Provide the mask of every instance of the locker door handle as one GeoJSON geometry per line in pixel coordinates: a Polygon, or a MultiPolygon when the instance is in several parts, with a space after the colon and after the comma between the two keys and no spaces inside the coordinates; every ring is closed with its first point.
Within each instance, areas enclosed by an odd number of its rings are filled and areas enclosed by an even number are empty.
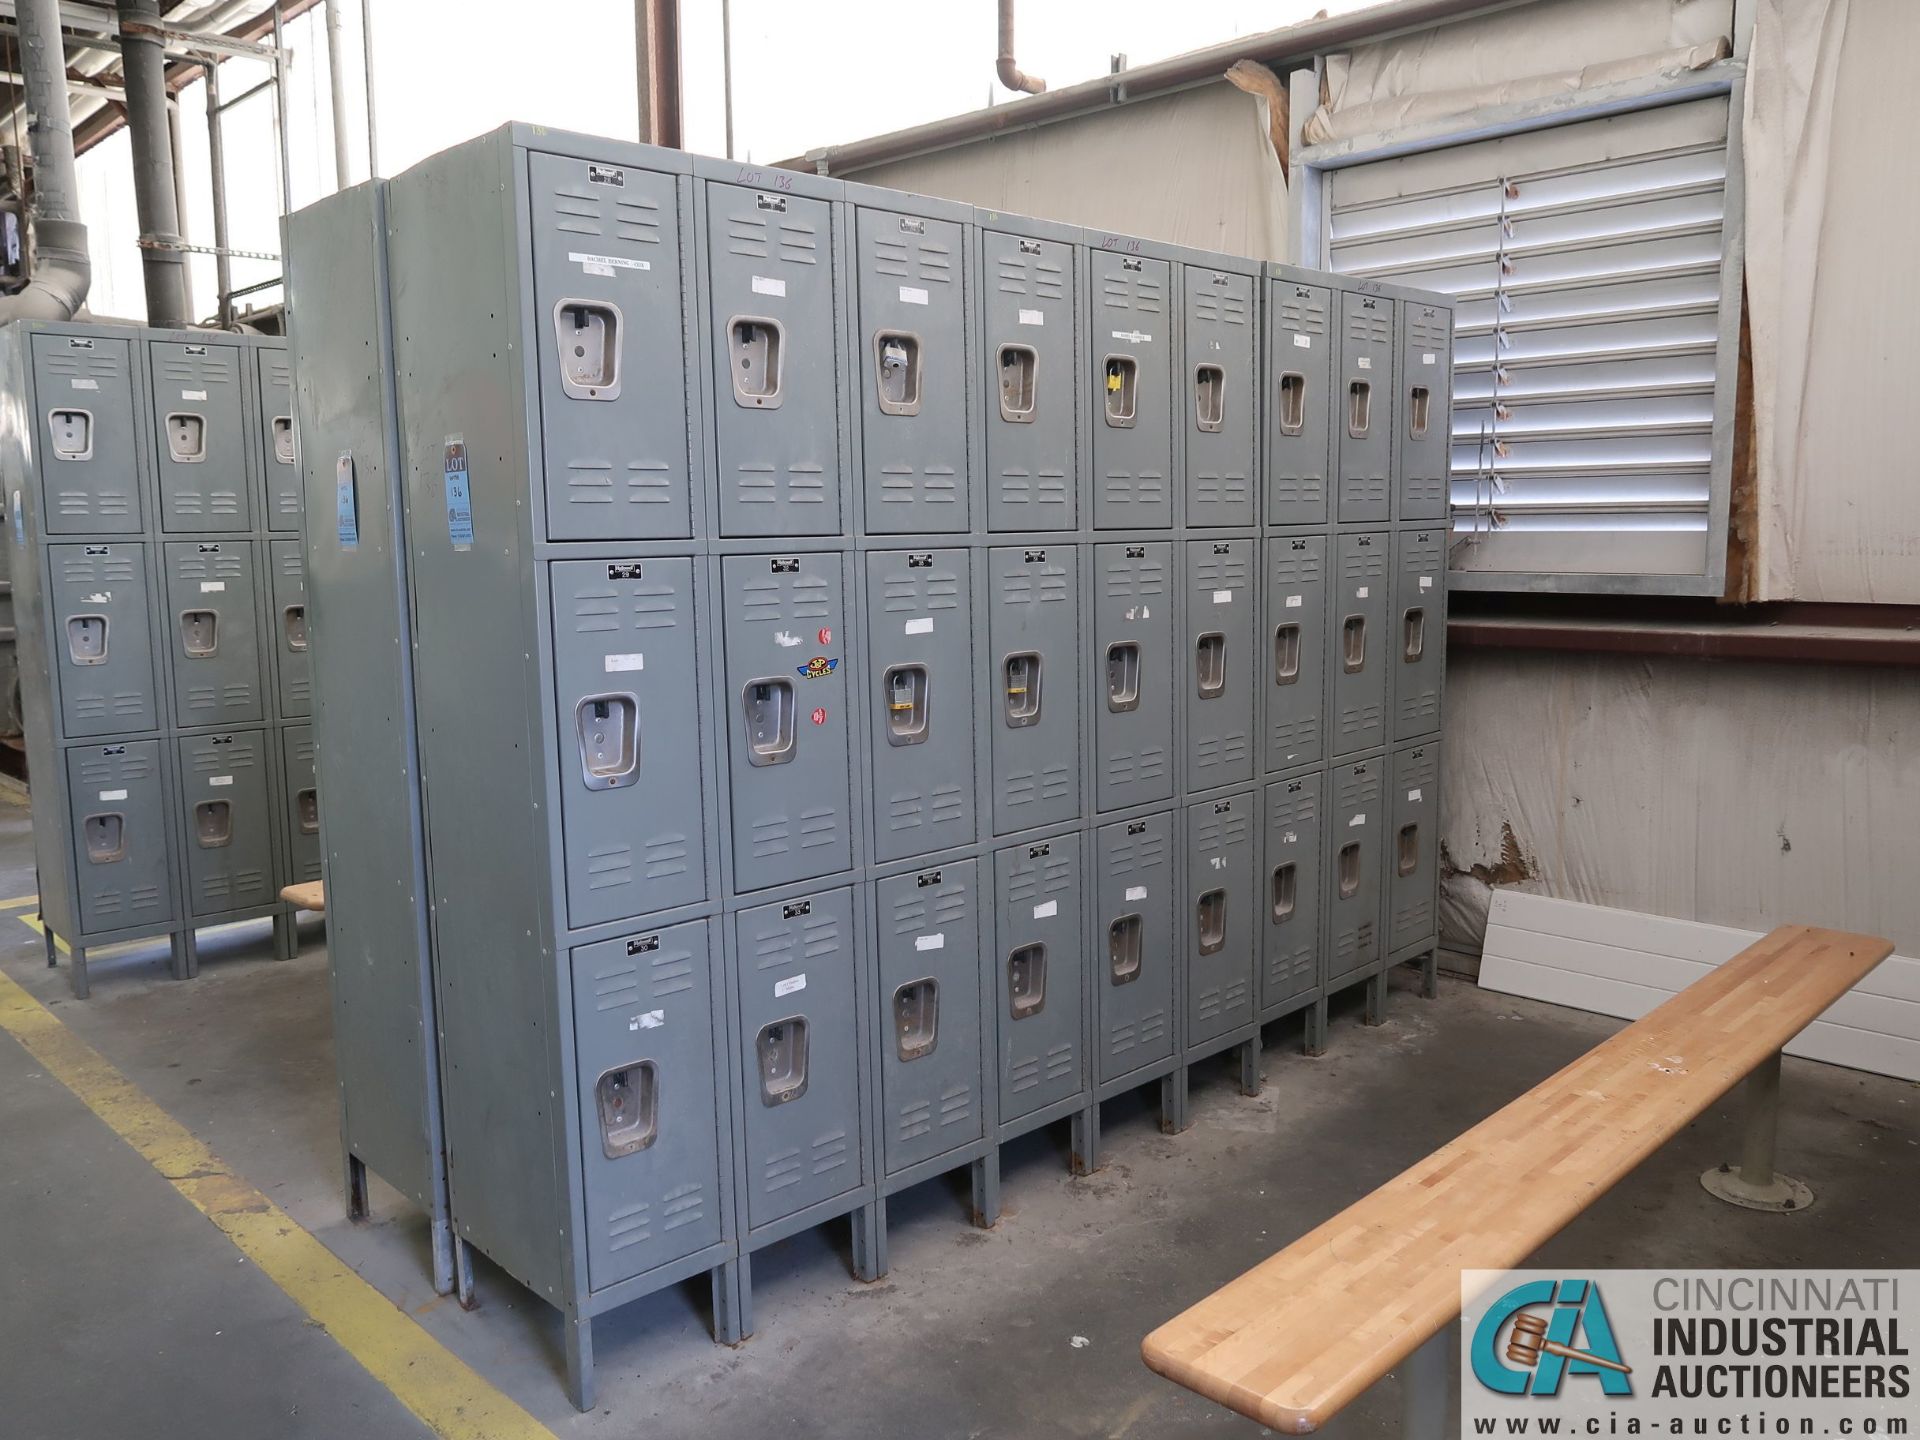
{"type": "Polygon", "coordinates": [[[805,1094],[808,1082],[808,1021],[800,1015],[771,1022],[761,1028],[755,1041],[761,1082],[761,1097],[763,1104],[770,1107],[792,1102],[805,1094]]]}
{"type": "Polygon", "coordinates": [[[1274,682],[1276,686],[1288,686],[1298,682],[1300,671],[1300,654],[1301,636],[1300,625],[1296,622],[1288,622],[1277,627],[1274,634],[1274,682]]]}
{"type": "Polygon", "coordinates": [[[1200,699],[1214,699],[1223,696],[1226,685],[1225,654],[1225,638],[1222,632],[1209,632],[1199,636],[1196,641],[1195,666],[1197,693],[1200,699]]]}
{"type": "Polygon", "coordinates": [[[1198,950],[1201,955],[1209,955],[1220,951],[1226,943],[1225,927],[1226,917],[1225,906],[1226,890],[1222,888],[1209,891],[1199,897],[1196,908],[1198,950]]]}
{"type": "Polygon", "coordinates": [[[631,694],[604,694],[584,697],[576,705],[576,733],[581,758],[583,783],[590,790],[606,790],[634,784],[640,756],[637,729],[637,698],[631,694]]]}
{"type": "Polygon", "coordinates": [[[1347,616],[1343,622],[1342,641],[1343,669],[1348,674],[1360,673],[1366,666],[1366,616],[1359,614],[1347,616]]]}
{"type": "Polygon", "coordinates": [[[1418,663],[1422,658],[1424,646],[1424,607],[1414,607],[1405,611],[1403,618],[1403,660],[1407,663],[1418,663]]]}
{"type": "Polygon", "coordinates": [[[1003,663],[1004,714],[1006,723],[1010,728],[1022,728],[1036,724],[1041,715],[1042,693],[1042,658],[1036,651],[1008,654],[1003,663]]]}
{"type": "Polygon", "coordinates": [[[784,355],[784,330],[778,321],[769,318],[735,316],[728,323],[728,350],[735,403],[744,408],[778,409],[783,400],[782,367],[784,355]]]}
{"type": "Polygon", "coordinates": [[[1109,355],[1104,362],[1104,412],[1106,425],[1116,428],[1130,428],[1134,425],[1137,405],[1137,362],[1133,357],[1121,355],[1109,355]]]}
{"type": "Polygon", "coordinates": [[[206,455],[206,420],[203,415],[192,412],[175,412],[167,415],[165,425],[169,456],[174,463],[191,464],[204,462],[206,455]]]}
{"type": "Polygon", "coordinates": [[[308,648],[308,635],[304,604],[289,605],[283,609],[283,631],[288,649],[294,652],[305,652],[308,648]]]}
{"type": "Polygon", "coordinates": [[[1293,918],[1296,906],[1296,863],[1291,861],[1274,868],[1271,878],[1271,908],[1272,924],[1284,924],[1293,918]]]}
{"type": "Polygon", "coordinates": [[[295,806],[297,827],[300,834],[317,834],[319,830],[319,820],[316,789],[310,787],[299,790],[296,795],[295,806]]]}
{"type": "Polygon", "coordinates": [[[657,1137],[658,1072],[654,1060],[642,1060],[607,1069],[599,1076],[595,1086],[596,1108],[600,1124],[604,1154],[610,1159],[617,1159],[650,1147],[657,1137]]]}
{"type": "Polygon", "coordinates": [[[209,658],[218,653],[218,613],[212,610],[200,609],[181,612],[180,621],[182,646],[187,656],[194,658],[209,658]]]}
{"type": "Polygon", "coordinates": [[[1402,877],[1413,875],[1417,871],[1419,859],[1418,822],[1401,826],[1397,839],[1397,874],[1402,877]]]}
{"type": "Polygon", "coordinates": [[[1357,841],[1349,841],[1339,849],[1337,864],[1337,882],[1339,899],[1350,899],[1357,893],[1361,880],[1361,844],[1357,841]]]}
{"type": "Polygon", "coordinates": [[[1107,705],[1109,712],[1122,713],[1136,710],[1140,702],[1140,685],[1141,669],[1139,645],[1133,642],[1120,642],[1108,646],[1106,654],[1107,705]]]}
{"type": "Polygon", "coordinates": [[[1224,370],[1220,365],[1200,364],[1195,369],[1195,411],[1197,428],[1204,432],[1217,432],[1222,428],[1224,408],[1224,370]]]}
{"type": "Polygon", "coordinates": [[[81,830],[89,863],[98,865],[115,863],[124,859],[126,854],[125,831],[125,815],[117,811],[85,816],[81,830]]]}
{"type": "Polygon", "coordinates": [[[1427,386],[1417,385],[1412,387],[1409,398],[1409,439],[1425,439],[1428,430],[1430,409],[1430,390],[1427,386]]]}
{"type": "Polygon", "coordinates": [[[1108,948],[1110,984],[1117,986],[1131,983],[1139,979],[1142,971],[1143,921],[1139,914],[1128,914],[1110,922],[1108,948]]]}
{"type": "Polygon", "coordinates": [[[1371,383],[1363,380],[1353,380],[1349,387],[1348,422],[1349,435],[1354,438],[1364,438],[1368,432],[1370,421],[1371,383]]]}
{"type": "Polygon", "coordinates": [[[927,668],[919,663],[889,666],[883,676],[883,692],[886,708],[886,735],[889,745],[897,747],[923,743],[929,736],[929,699],[930,683],[927,668]]]}
{"type": "Polygon", "coordinates": [[[200,848],[223,848],[232,842],[232,818],[230,801],[222,800],[199,801],[195,807],[195,838],[200,848]]]}
{"type": "Polygon", "coordinates": [[[90,411],[78,408],[60,408],[51,411],[48,416],[52,454],[57,461],[86,461],[93,457],[93,417],[90,411]]]}
{"type": "Polygon", "coordinates": [[[919,336],[910,332],[880,331],[874,335],[875,371],[878,405],[883,415],[912,416],[920,412],[922,381],[922,343],[919,336]]]}
{"type": "Polygon", "coordinates": [[[782,678],[750,680],[743,688],[742,697],[749,763],[757,768],[789,763],[795,754],[795,709],[792,683],[782,678]]]}
{"type": "Polygon", "coordinates": [[[621,389],[621,361],[624,331],[622,315],[618,305],[605,301],[570,298],[556,302],[553,319],[563,392],[575,400],[610,401],[618,399],[621,389]]]}
{"type": "Polygon", "coordinates": [[[105,663],[108,657],[109,633],[109,617],[101,613],[70,616],[66,623],[70,660],[75,666],[93,666],[105,663]]]}
{"type": "Polygon", "coordinates": [[[897,1057],[903,1063],[914,1061],[934,1052],[938,1037],[938,981],[928,976],[901,986],[894,992],[893,1003],[897,1057]]]}
{"type": "Polygon", "coordinates": [[[1036,412],[1037,390],[1037,351],[1031,346],[1009,343],[999,347],[1000,417],[1008,423],[1032,423],[1036,412]]]}
{"type": "Polygon", "coordinates": [[[1034,943],[1016,948],[1009,956],[1007,961],[1010,1014],[1013,1020],[1020,1020],[1041,1012],[1046,1002],[1047,948],[1044,943],[1034,943]]]}
{"type": "Polygon", "coordinates": [[[1297,372],[1287,372],[1280,377],[1278,426],[1283,435],[1296,436],[1303,433],[1304,425],[1306,386],[1305,376],[1297,372]]]}
{"type": "Polygon", "coordinates": [[[280,415],[273,417],[271,424],[271,440],[273,455],[276,463],[291,465],[296,461],[292,416],[280,415]]]}

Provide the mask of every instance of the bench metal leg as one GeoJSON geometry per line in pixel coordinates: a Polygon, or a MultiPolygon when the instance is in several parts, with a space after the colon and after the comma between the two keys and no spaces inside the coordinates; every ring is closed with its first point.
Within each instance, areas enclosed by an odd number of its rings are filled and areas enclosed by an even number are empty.
{"type": "Polygon", "coordinates": [[[973,1226],[983,1229],[990,1229],[997,1224],[1000,1214],[1000,1158],[998,1145],[989,1148],[985,1154],[971,1164],[971,1218],[973,1226]]]}
{"type": "Polygon", "coordinates": [[[1449,1423],[1457,1408],[1454,1392],[1455,1371],[1453,1346],[1460,1324],[1457,1319],[1445,1326],[1409,1356],[1401,1365],[1402,1440],[1446,1440],[1449,1423]]]}
{"type": "Polygon", "coordinates": [[[1787,1213],[1808,1209],[1814,1198],[1810,1188],[1800,1180],[1775,1172],[1775,1159],[1782,1055],[1777,1050],[1750,1073],[1746,1083],[1746,1120],[1741,1162],[1738,1168],[1723,1164],[1702,1174],[1701,1183],[1715,1197],[1743,1208],[1772,1213],[1787,1213]]]}

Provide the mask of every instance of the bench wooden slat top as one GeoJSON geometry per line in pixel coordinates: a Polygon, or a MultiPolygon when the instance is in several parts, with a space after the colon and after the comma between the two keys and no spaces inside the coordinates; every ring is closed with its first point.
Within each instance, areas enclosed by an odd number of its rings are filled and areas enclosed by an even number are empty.
{"type": "Polygon", "coordinates": [[[1770,934],[1429,1157],[1153,1332],[1142,1345],[1147,1365],[1176,1382],[1283,1433],[1312,1433],[1459,1314],[1461,1269],[1512,1269],[1783,1045],[1893,951],[1888,940],[1857,934],[1791,925],[1770,934]]]}
{"type": "Polygon", "coordinates": [[[280,898],[298,909],[320,912],[325,911],[324,882],[316,881],[285,885],[280,892],[280,898]]]}

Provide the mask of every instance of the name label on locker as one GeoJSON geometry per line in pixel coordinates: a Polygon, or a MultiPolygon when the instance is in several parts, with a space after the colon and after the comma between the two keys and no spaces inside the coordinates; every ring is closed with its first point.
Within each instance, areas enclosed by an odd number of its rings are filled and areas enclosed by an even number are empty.
{"type": "Polygon", "coordinates": [[[1058,901],[1047,901],[1033,907],[1033,918],[1037,920],[1056,916],[1058,912],[1058,901]]]}
{"type": "Polygon", "coordinates": [[[781,298],[787,296],[786,282],[780,278],[755,275],[751,280],[751,286],[753,293],[781,298]]]}
{"type": "Polygon", "coordinates": [[[201,593],[216,593],[225,591],[227,584],[223,581],[201,581],[199,587],[201,593]]]}
{"type": "Polygon", "coordinates": [[[466,448],[463,434],[457,433],[445,437],[443,468],[444,494],[450,540],[456,552],[470,551],[474,540],[474,527],[466,448]]]}
{"type": "Polygon", "coordinates": [[[915,936],[914,946],[917,952],[942,950],[944,946],[944,932],[915,936]]]}
{"type": "Polygon", "coordinates": [[[607,673],[636,671],[644,670],[644,657],[642,653],[608,654],[604,660],[604,668],[607,673]]]}
{"type": "Polygon", "coordinates": [[[1407,791],[1407,798],[1409,802],[1418,802],[1422,800],[1423,792],[1421,788],[1414,788],[1407,791]]]}
{"type": "Polygon", "coordinates": [[[1419,579],[1419,588],[1424,591],[1430,589],[1433,584],[1433,577],[1429,576],[1421,576],[1419,579]]]}
{"type": "Polygon", "coordinates": [[[1133,344],[1144,344],[1152,342],[1153,337],[1150,333],[1137,331],[1126,332],[1118,331],[1110,332],[1113,339],[1133,344]]]}
{"type": "Polygon", "coordinates": [[[1017,316],[1017,320],[1020,325],[1029,326],[1043,327],[1045,322],[1045,315],[1043,311],[1036,309],[1019,309],[1017,316]]]}
{"type": "Polygon", "coordinates": [[[1356,828],[1364,826],[1367,818],[1365,813],[1362,812],[1355,815],[1349,822],[1349,828],[1356,828]]]}
{"type": "Polygon", "coordinates": [[[1366,599],[1369,595],[1370,587],[1366,586],[1361,586],[1356,589],[1356,599],[1366,599]]]}
{"type": "Polygon", "coordinates": [[[806,977],[804,973],[777,981],[773,988],[774,997],[779,998],[806,989],[806,977]]]}
{"type": "Polygon", "coordinates": [[[1147,886],[1131,886],[1126,889],[1124,898],[1128,902],[1144,901],[1147,897],[1147,886]]]}
{"type": "Polygon", "coordinates": [[[569,252],[568,261],[581,265],[584,273],[598,276],[613,277],[618,270],[649,271],[651,266],[649,261],[617,256],[592,254],[579,252],[569,252]]]}
{"type": "Polygon", "coordinates": [[[214,787],[223,787],[232,785],[232,775],[219,775],[209,777],[208,784],[214,787]]]}
{"type": "Polygon", "coordinates": [[[934,626],[933,617],[920,617],[905,621],[903,627],[903,633],[907,635],[915,635],[932,633],[934,626]]]}
{"type": "Polygon", "coordinates": [[[208,392],[204,390],[188,390],[182,389],[181,398],[188,401],[203,401],[207,399],[208,392]]]}
{"type": "Polygon", "coordinates": [[[664,1025],[664,1011],[659,1009],[635,1015],[629,1022],[629,1030],[636,1030],[658,1028],[664,1025]]]}
{"type": "Polygon", "coordinates": [[[1357,367],[1363,370],[1370,370],[1372,366],[1371,358],[1365,356],[1357,357],[1357,367]]]}
{"type": "Polygon", "coordinates": [[[1230,590],[1223,589],[1213,591],[1213,603],[1218,605],[1231,603],[1234,593],[1230,590]]]}
{"type": "Polygon", "coordinates": [[[1422,356],[1422,364],[1429,366],[1436,364],[1436,355],[1432,353],[1424,353],[1422,356]]]}
{"type": "Polygon", "coordinates": [[[128,792],[125,788],[99,791],[99,798],[101,802],[120,801],[128,799],[128,792]]]}
{"type": "Polygon", "coordinates": [[[925,306],[929,305],[929,292],[923,287],[899,286],[898,292],[901,303],[925,306]]]}
{"type": "Polygon", "coordinates": [[[1296,333],[1292,338],[1292,343],[1297,348],[1310,349],[1312,345],[1312,336],[1296,333]]]}
{"type": "Polygon", "coordinates": [[[336,523],[338,542],[343,550],[357,550],[358,536],[356,473],[351,451],[341,451],[336,463],[336,523]]]}
{"type": "Polygon", "coordinates": [[[1286,596],[1284,603],[1285,608],[1301,608],[1303,604],[1303,596],[1298,594],[1286,596]]]}
{"type": "Polygon", "coordinates": [[[76,377],[70,381],[72,389],[87,391],[95,391],[99,389],[98,382],[92,378],[76,377]]]}

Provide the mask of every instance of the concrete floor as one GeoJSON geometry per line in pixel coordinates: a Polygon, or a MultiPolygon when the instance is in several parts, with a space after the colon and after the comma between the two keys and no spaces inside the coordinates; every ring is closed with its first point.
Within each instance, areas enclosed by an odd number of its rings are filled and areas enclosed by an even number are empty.
{"type": "MultiPolygon", "coordinates": [[[[1362,1029],[1356,1004],[1338,1006],[1328,1055],[1301,1058],[1297,1023],[1269,1032],[1264,1094],[1242,1099],[1224,1060],[1195,1074],[1193,1129],[1165,1138],[1144,1096],[1107,1107],[1107,1168],[1086,1180],[1067,1177],[1063,1133],[1031,1136],[1006,1151],[1004,1219],[992,1233],[969,1229],[960,1175],[891,1201],[891,1276],[870,1287],[849,1278],[845,1221],[755,1255],[757,1335],[739,1351],[716,1348],[706,1335],[704,1285],[656,1295],[596,1322],[600,1409],[578,1416],[561,1395],[557,1316],[483,1262],[472,1315],[430,1293],[424,1223],[379,1186],[372,1222],[350,1226],[342,1216],[325,955],[315,926],[296,961],[275,964],[263,923],[205,945],[202,976],[182,985],[166,979],[164,945],[97,964],[93,1000],[70,1001],[62,974],[45,969],[37,934],[0,913],[0,965],[161,1105],[439,1339],[561,1436],[736,1437],[1230,1437],[1268,1433],[1150,1374],[1137,1357],[1143,1333],[1511,1099],[1616,1029],[1616,1022],[1444,983],[1438,1001],[1422,1002],[1398,976],[1384,1028],[1362,1029]]],[[[0,1432],[14,1440],[140,1435],[154,1438],[422,1436],[423,1427],[104,1124],[0,1032],[0,1432]]],[[[1920,1087],[1789,1059],[1781,1153],[1819,1193],[1813,1212],[1778,1218],[1729,1210],[1699,1189],[1698,1172],[1734,1152],[1739,1114],[1733,1101],[1706,1115],[1541,1252],[1542,1263],[1574,1265],[1916,1265],[1920,1251],[1920,1087]]],[[[26,809],[0,795],[0,900],[32,892],[26,809]]],[[[1334,1436],[1397,1435],[1397,1396],[1388,1384],[1352,1407],[1334,1436]]]]}

